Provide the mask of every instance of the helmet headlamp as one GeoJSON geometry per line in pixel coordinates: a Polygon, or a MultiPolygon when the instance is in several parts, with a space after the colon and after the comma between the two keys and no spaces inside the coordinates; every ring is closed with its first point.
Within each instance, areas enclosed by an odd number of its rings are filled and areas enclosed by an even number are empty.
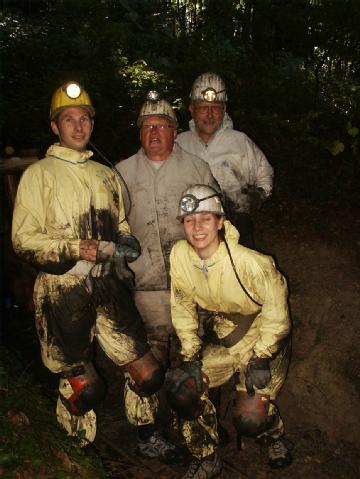
{"type": "Polygon", "coordinates": [[[225,102],[228,100],[226,91],[226,87],[225,83],[221,77],[215,73],[211,72],[207,72],[198,76],[193,83],[190,94],[191,101],[219,102],[225,102]]]}
{"type": "Polygon", "coordinates": [[[73,82],[68,84],[64,87],[64,90],[68,97],[72,99],[77,99],[81,94],[82,90],[79,84],[73,82]]]}
{"type": "Polygon", "coordinates": [[[190,194],[188,194],[181,198],[180,202],[180,206],[181,210],[187,213],[190,213],[194,211],[197,207],[199,203],[199,200],[194,196],[190,194]]]}
{"type": "Polygon", "coordinates": [[[200,199],[191,194],[187,194],[182,197],[180,201],[180,208],[183,212],[188,214],[193,212],[196,211],[199,206],[201,202],[214,197],[219,197],[218,193],[215,192],[215,193],[205,197],[201,198],[200,199]]]}
{"type": "Polygon", "coordinates": [[[160,100],[161,98],[161,97],[160,93],[155,90],[151,90],[147,93],[146,100],[155,102],[160,100]]]}
{"type": "Polygon", "coordinates": [[[78,83],[73,81],[69,81],[60,87],[53,93],[51,101],[50,112],[50,119],[53,120],[64,108],[69,107],[74,107],[79,106],[87,109],[91,117],[94,117],[95,111],[90,98],[88,94],[84,88],[78,83]]]}
{"type": "Polygon", "coordinates": [[[185,216],[200,213],[212,213],[216,215],[224,215],[224,212],[221,201],[221,193],[217,191],[212,187],[208,185],[197,184],[192,186],[191,186],[184,191],[179,202],[177,219],[182,221],[185,216]]]}
{"type": "Polygon", "coordinates": [[[219,95],[225,91],[224,89],[219,91],[216,91],[214,88],[210,87],[200,92],[203,100],[208,102],[212,102],[216,101],[219,95]]]}

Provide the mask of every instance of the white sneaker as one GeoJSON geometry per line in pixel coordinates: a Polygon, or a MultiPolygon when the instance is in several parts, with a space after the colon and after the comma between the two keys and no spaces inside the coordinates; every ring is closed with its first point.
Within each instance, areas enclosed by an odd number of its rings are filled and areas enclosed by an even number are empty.
{"type": "Polygon", "coordinates": [[[209,459],[209,456],[201,459],[194,458],[189,467],[186,473],[181,479],[208,479],[217,477],[221,474],[222,468],[222,462],[219,456],[215,452],[209,459]]]}
{"type": "Polygon", "coordinates": [[[140,441],[137,447],[138,451],[140,455],[146,458],[157,458],[164,462],[171,463],[177,461],[179,457],[179,451],[177,447],[162,437],[158,431],[155,431],[148,439],[144,441],[140,441]]]}

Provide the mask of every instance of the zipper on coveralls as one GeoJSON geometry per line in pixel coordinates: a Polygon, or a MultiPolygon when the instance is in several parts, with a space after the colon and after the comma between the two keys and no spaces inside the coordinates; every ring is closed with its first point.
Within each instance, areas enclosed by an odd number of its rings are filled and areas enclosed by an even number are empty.
{"type": "MultiPolygon", "coordinates": [[[[204,276],[206,281],[208,293],[209,303],[210,304],[214,302],[212,298],[211,291],[208,279],[208,268],[205,260],[204,259],[201,263],[201,265],[200,269],[204,276]]],[[[216,310],[214,310],[214,313],[216,314],[219,312],[216,310]]]]}

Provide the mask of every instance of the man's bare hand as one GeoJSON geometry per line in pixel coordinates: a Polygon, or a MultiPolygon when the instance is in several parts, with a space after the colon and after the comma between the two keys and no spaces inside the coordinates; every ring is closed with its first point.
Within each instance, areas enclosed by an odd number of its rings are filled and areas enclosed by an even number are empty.
{"type": "Polygon", "coordinates": [[[99,241],[97,240],[89,239],[91,240],[81,240],[80,245],[80,259],[92,262],[96,262],[97,254],[97,250],[99,241]]]}

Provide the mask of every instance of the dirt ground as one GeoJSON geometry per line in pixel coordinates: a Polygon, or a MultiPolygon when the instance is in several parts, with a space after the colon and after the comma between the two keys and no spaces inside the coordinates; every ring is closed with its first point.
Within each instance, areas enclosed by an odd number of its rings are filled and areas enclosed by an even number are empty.
{"type": "Polygon", "coordinates": [[[360,307],[359,242],[359,221],[357,209],[338,201],[317,205],[308,200],[298,202],[286,211],[286,207],[270,205],[257,218],[257,235],[259,248],[270,252],[275,256],[278,266],[285,274],[288,280],[290,295],[290,305],[293,324],[293,347],[292,360],[287,380],[278,401],[286,424],[287,434],[294,444],[294,463],[282,477],[304,477],[352,478],[360,477],[359,447],[360,443],[360,412],[358,407],[360,388],[360,355],[359,350],[360,328],[358,312],[360,307]],[[277,214],[273,214],[276,207],[282,213],[280,222],[277,214]]]}
{"type": "MultiPolygon", "coordinates": [[[[356,479],[360,477],[360,325],[359,224],[358,205],[352,189],[350,196],[334,190],[324,196],[309,194],[312,185],[302,191],[291,192],[289,188],[275,193],[273,197],[255,217],[257,248],[275,257],[278,267],[288,279],[291,314],[293,323],[293,345],[292,360],[287,380],[278,401],[286,429],[286,436],[293,455],[293,464],[284,471],[270,470],[266,463],[266,450],[248,440],[243,451],[237,449],[228,406],[231,390],[227,388],[223,403],[223,420],[232,435],[232,443],[219,450],[224,460],[223,478],[256,478],[356,479]]],[[[182,464],[167,466],[155,460],[143,460],[136,454],[136,437],[134,429],[128,424],[124,416],[121,399],[122,376],[106,360],[101,366],[109,384],[109,394],[99,409],[99,432],[97,440],[110,479],[180,478],[186,469],[186,458],[182,464]]],[[[11,332],[12,326],[6,325],[7,341],[19,340],[19,330],[11,332]]],[[[47,381],[47,375],[43,372],[38,378],[47,381]]],[[[33,342],[32,352],[37,348],[33,342]]]]}

